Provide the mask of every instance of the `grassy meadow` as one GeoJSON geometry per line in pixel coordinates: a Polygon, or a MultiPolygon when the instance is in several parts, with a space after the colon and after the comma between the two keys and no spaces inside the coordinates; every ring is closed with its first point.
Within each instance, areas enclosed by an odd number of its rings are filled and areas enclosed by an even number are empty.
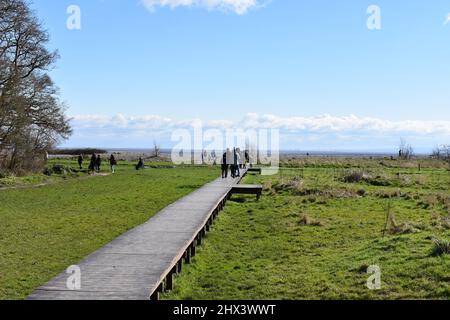
{"type": "Polygon", "coordinates": [[[220,216],[191,264],[175,279],[174,290],[164,295],[164,299],[450,299],[450,187],[450,173],[446,164],[428,159],[401,161],[386,159],[348,159],[315,158],[285,160],[279,174],[274,176],[248,175],[243,182],[264,184],[263,198],[258,202],[251,196],[234,196],[220,216]],[[381,290],[369,290],[366,285],[368,277],[367,268],[377,264],[381,269],[381,290]]]}
{"type": "MultiPolygon", "coordinates": [[[[258,203],[253,196],[234,196],[220,215],[193,260],[175,280],[174,290],[162,296],[166,299],[450,299],[450,192],[450,173],[445,163],[427,159],[400,161],[387,159],[291,158],[284,159],[279,174],[271,176],[248,175],[242,183],[258,183],[264,186],[263,197],[258,203]],[[366,287],[367,267],[377,264],[381,269],[381,290],[370,290],[366,287]]],[[[114,176],[109,174],[106,165],[101,175],[89,175],[75,169],[59,175],[36,175],[24,177],[9,177],[0,179],[0,299],[23,299],[33,290],[69,266],[131,228],[144,222],[161,209],[219,175],[219,168],[186,166],[177,167],[165,162],[151,162],[149,170],[135,171],[133,162],[121,161],[114,176]]],[[[77,167],[73,160],[52,160],[52,164],[61,164],[73,168],[77,167]]]]}
{"type": "MultiPolygon", "coordinates": [[[[150,169],[139,171],[135,170],[132,162],[120,162],[115,175],[109,175],[105,162],[103,174],[90,176],[82,172],[69,172],[65,174],[48,176],[36,175],[20,178],[0,178],[0,299],[23,299],[34,289],[92,252],[128,230],[144,222],[161,209],[218,176],[217,168],[201,167],[174,167],[167,163],[154,163],[150,169]]],[[[76,162],[54,160],[53,163],[60,163],[73,168],[77,167],[76,162]]]]}

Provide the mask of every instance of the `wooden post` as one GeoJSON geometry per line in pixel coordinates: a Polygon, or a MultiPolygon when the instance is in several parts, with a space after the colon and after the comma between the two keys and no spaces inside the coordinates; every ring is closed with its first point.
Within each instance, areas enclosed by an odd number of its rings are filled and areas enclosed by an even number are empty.
{"type": "Polygon", "coordinates": [[[189,247],[185,252],[184,257],[185,255],[185,260],[186,264],[190,264],[191,260],[191,251],[189,247]]]}
{"type": "Polygon", "coordinates": [[[194,243],[192,243],[190,249],[191,247],[191,257],[194,257],[196,253],[196,248],[194,243]]]}
{"type": "Polygon", "coordinates": [[[177,264],[176,267],[176,273],[178,273],[178,274],[182,272],[182,267],[183,261],[184,260],[180,259],[177,264]]]}
{"type": "Polygon", "coordinates": [[[198,244],[199,246],[203,243],[202,242],[201,232],[199,232],[196,237],[197,242],[197,246],[198,244]]]}
{"type": "Polygon", "coordinates": [[[150,300],[154,301],[158,301],[159,299],[159,293],[157,290],[150,296],[150,300]]]}
{"type": "Polygon", "coordinates": [[[206,235],[206,227],[203,227],[202,232],[202,236],[205,237],[206,235]]]}
{"type": "Polygon", "coordinates": [[[160,293],[163,292],[164,288],[163,283],[161,283],[153,293],[150,297],[150,300],[158,301],[159,299],[160,293]]]}
{"type": "Polygon", "coordinates": [[[197,235],[197,245],[199,245],[199,247],[202,243],[202,232],[200,231],[197,235]]]}
{"type": "Polygon", "coordinates": [[[167,291],[173,290],[173,274],[176,273],[177,267],[176,265],[169,273],[167,276],[166,281],[166,290],[169,290],[167,291]]]}

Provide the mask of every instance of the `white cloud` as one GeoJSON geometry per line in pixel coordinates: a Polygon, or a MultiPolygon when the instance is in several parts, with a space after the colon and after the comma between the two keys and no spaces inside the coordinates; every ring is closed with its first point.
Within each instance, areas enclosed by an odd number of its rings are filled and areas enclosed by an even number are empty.
{"type": "MultiPolygon", "coordinates": [[[[203,122],[203,129],[220,129],[225,135],[225,128],[278,128],[280,133],[280,146],[282,150],[337,151],[386,152],[395,153],[401,136],[412,144],[417,152],[429,153],[434,146],[450,142],[450,121],[390,121],[372,118],[361,118],[353,116],[343,117],[321,116],[311,117],[284,118],[268,115],[248,115],[239,121],[219,120],[203,122]]],[[[184,128],[192,131],[192,125],[199,120],[185,120],[181,121],[158,116],[132,116],[118,115],[116,116],[76,116],[73,121],[74,135],[63,145],[67,147],[133,148],[151,148],[153,141],[157,140],[164,148],[170,148],[175,145],[171,138],[175,129],[184,128]]]]}
{"type": "Polygon", "coordinates": [[[154,11],[156,7],[169,7],[173,9],[177,7],[184,6],[195,6],[207,8],[209,10],[217,9],[225,11],[231,11],[236,13],[240,15],[244,14],[251,8],[256,7],[260,5],[260,0],[141,0],[142,2],[149,10],[154,11]]]}
{"type": "MultiPolygon", "coordinates": [[[[247,114],[242,120],[235,122],[228,120],[213,120],[203,121],[203,127],[208,128],[216,128],[222,130],[229,128],[256,129],[263,128],[272,128],[290,132],[315,133],[338,133],[345,134],[352,133],[357,134],[366,133],[383,135],[384,134],[401,134],[430,135],[435,134],[450,135],[450,121],[434,121],[410,120],[392,121],[369,117],[358,117],[354,115],[339,117],[326,114],[310,117],[291,117],[287,118],[271,115],[247,114]]],[[[114,116],[94,115],[81,115],[73,117],[73,124],[75,128],[85,129],[90,128],[109,130],[140,130],[169,131],[178,128],[190,128],[200,119],[177,120],[156,115],[134,116],[119,114],[114,116]]]]}
{"type": "Polygon", "coordinates": [[[450,23],[450,13],[449,13],[446,18],[445,22],[444,23],[445,25],[449,23],[450,23]]]}
{"type": "MultiPolygon", "coordinates": [[[[236,121],[224,120],[210,120],[202,122],[203,129],[218,129],[225,133],[226,129],[253,129],[270,128],[279,129],[280,135],[280,147],[284,150],[341,151],[387,151],[395,153],[400,139],[404,138],[415,147],[416,151],[428,153],[434,146],[450,142],[450,121],[444,121],[404,120],[396,121],[370,117],[360,117],[353,115],[339,117],[326,114],[309,117],[283,117],[272,115],[248,114],[236,121]]],[[[175,129],[185,129],[192,130],[194,124],[199,123],[200,119],[193,119],[179,120],[157,115],[144,115],[136,116],[121,114],[111,116],[101,115],[82,115],[74,116],[72,122],[74,134],[64,145],[68,147],[132,148],[140,148],[151,147],[154,139],[166,148],[172,147],[175,143],[170,139],[175,129]]]]}

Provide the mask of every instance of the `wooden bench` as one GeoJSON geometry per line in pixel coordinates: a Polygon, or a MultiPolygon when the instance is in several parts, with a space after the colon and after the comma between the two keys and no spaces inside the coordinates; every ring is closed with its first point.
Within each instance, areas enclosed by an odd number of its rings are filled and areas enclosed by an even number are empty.
{"type": "Polygon", "coordinates": [[[259,200],[261,196],[263,187],[261,186],[263,185],[236,185],[232,187],[231,194],[254,194],[257,196],[257,200],[259,200]]]}
{"type": "Polygon", "coordinates": [[[250,172],[255,172],[259,174],[263,173],[262,172],[262,169],[258,167],[251,167],[253,168],[248,168],[247,171],[250,172]]]}

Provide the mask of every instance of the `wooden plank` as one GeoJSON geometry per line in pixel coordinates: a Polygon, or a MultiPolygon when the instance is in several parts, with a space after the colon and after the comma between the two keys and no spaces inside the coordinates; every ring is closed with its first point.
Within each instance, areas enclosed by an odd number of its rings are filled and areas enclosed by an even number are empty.
{"type": "Polygon", "coordinates": [[[163,209],[147,222],[127,232],[85,258],[78,265],[81,271],[81,290],[68,290],[66,282],[70,275],[63,272],[47,283],[35,290],[28,298],[34,300],[135,300],[158,299],[159,293],[163,291],[165,282],[167,290],[172,288],[172,275],[176,272],[181,272],[183,259],[190,261],[195,252],[195,244],[200,243],[206,229],[212,222],[213,218],[223,206],[233,187],[240,182],[241,178],[217,179],[213,181],[163,209]]]}

